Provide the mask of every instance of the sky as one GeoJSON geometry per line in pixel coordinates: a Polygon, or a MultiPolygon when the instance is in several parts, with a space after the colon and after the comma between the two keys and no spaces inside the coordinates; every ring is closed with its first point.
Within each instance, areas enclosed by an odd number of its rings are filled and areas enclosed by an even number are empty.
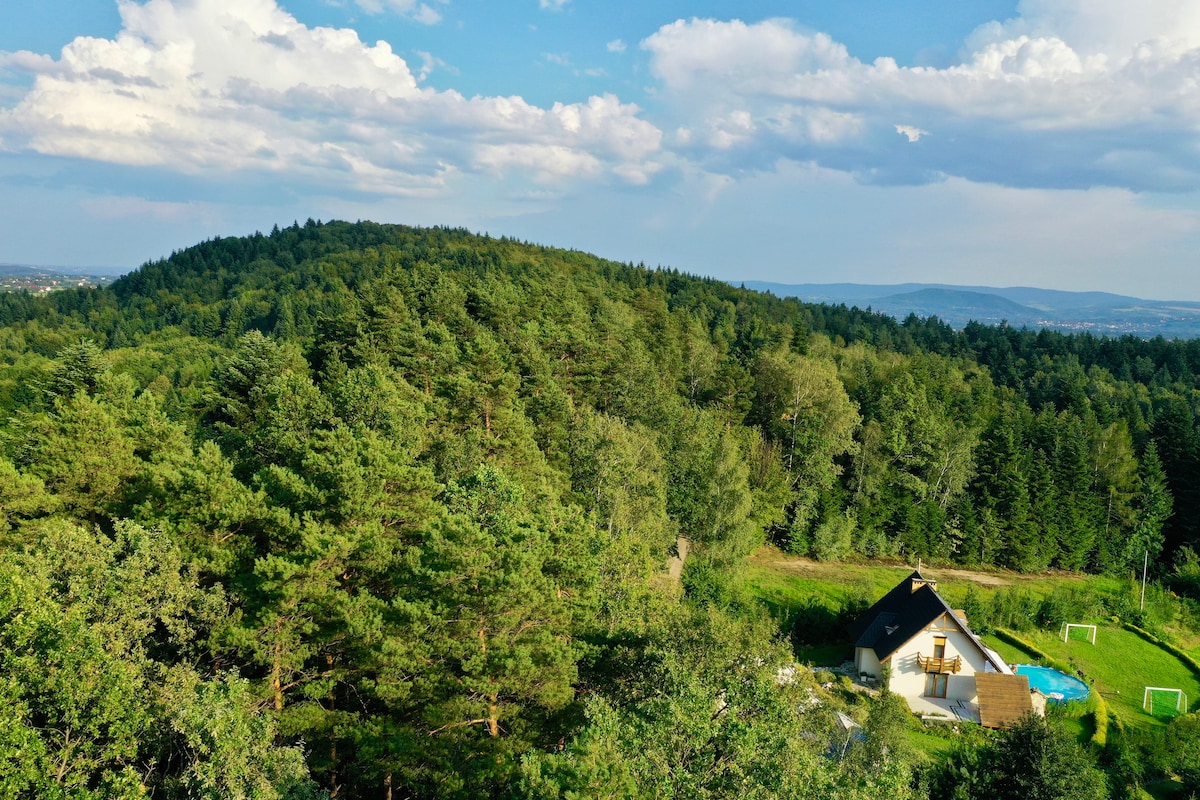
{"type": "Polygon", "coordinates": [[[1200,300],[1200,3],[1179,0],[422,0],[0,0],[0,263],[129,269],[210,237],[243,235],[312,218],[455,226],[733,281],[896,283],[922,282],[1108,291],[1151,299],[1200,300]]]}

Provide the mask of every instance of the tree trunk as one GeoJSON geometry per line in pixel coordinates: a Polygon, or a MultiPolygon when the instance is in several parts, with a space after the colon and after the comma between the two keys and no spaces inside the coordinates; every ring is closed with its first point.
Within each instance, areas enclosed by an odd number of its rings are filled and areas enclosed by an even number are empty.
{"type": "Polygon", "coordinates": [[[498,719],[499,708],[497,695],[489,695],[488,716],[487,723],[489,735],[493,737],[499,736],[500,730],[498,719]]]}
{"type": "MultiPolygon", "coordinates": [[[[273,706],[276,711],[282,711],[283,706],[282,689],[282,644],[278,637],[273,648],[273,659],[271,675],[271,683],[273,695],[273,706]]],[[[279,632],[277,627],[277,638],[279,632]]]]}

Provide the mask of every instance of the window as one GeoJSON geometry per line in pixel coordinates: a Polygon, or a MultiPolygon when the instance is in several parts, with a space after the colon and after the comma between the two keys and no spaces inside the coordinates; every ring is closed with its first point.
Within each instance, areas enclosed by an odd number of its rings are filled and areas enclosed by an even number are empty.
{"type": "Polygon", "coordinates": [[[925,696],[930,697],[945,698],[947,694],[948,675],[944,673],[938,673],[936,674],[928,674],[926,679],[925,696]]]}
{"type": "Polygon", "coordinates": [[[941,659],[945,658],[945,652],[947,639],[944,637],[936,637],[934,640],[933,657],[937,659],[941,659]]]}

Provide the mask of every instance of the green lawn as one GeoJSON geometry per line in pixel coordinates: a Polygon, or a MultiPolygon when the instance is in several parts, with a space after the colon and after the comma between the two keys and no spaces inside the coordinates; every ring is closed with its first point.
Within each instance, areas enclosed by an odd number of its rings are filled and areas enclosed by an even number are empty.
{"type": "MultiPolygon", "coordinates": [[[[913,571],[913,566],[894,564],[854,564],[835,562],[818,562],[789,555],[767,545],[750,557],[743,575],[745,586],[781,619],[796,609],[815,603],[836,613],[849,599],[862,597],[873,603],[913,571]]],[[[1115,594],[1128,588],[1125,582],[1108,577],[1052,574],[1032,575],[1001,571],[983,573],[926,566],[921,569],[926,576],[939,581],[938,591],[953,607],[960,603],[970,585],[987,596],[1000,586],[1023,590],[1039,598],[1046,596],[1065,582],[1082,583],[1103,594],[1115,594]]],[[[1200,654],[1200,637],[1196,637],[1195,647],[1200,654]]]]}
{"type": "Polygon", "coordinates": [[[757,597],[778,617],[785,617],[797,609],[815,603],[835,613],[850,599],[861,596],[873,602],[891,589],[911,572],[911,568],[899,566],[820,563],[791,558],[772,548],[764,548],[751,559],[744,573],[744,581],[751,592],[757,597]]]}
{"type": "MultiPolygon", "coordinates": [[[[1165,724],[1170,715],[1153,716],[1142,709],[1145,686],[1181,688],[1193,702],[1200,697],[1200,682],[1187,666],[1166,651],[1125,629],[1110,625],[1099,625],[1096,645],[1073,638],[1065,643],[1056,632],[1039,630],[1020,632],[1019,636],[1054,659],[1070,666],[1073,671],[1081,671],[1108,703],[1113,712],[1125,723],[1139,726],[1165,724]]],[[[985,637],[988,646],[995,648],[1007,661],[1026,663],[1031,659],[1031,655],[993,637],[985,637]]]]}

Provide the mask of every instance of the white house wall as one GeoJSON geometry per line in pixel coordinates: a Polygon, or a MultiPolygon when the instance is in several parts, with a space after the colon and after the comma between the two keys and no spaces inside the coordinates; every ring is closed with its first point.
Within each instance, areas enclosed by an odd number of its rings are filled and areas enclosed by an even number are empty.
{"type": "Polygon", "coordinates": [[[858,674],[867,674],[877,678],[881,678],[883,669],[873,650],[869,648],[859,647],[855,647],[855,663],[858,674]]]}
{"type": "Polygon", "coordinates": [[[888,661],[891,667],[890,690],[902,696],[925,696],[926,674],[919,664],[916,656],[932,657],[935,637],[946,636],[945,658],[950,659],[960,655],[963,664],[958,674],[949,673],[947,681],[947,699],[977,702],[977,694],[974,673],[985,670],[986,658],[970,638],[953,623],[944,617],[918,634],[891,655],[888,661]]]}

